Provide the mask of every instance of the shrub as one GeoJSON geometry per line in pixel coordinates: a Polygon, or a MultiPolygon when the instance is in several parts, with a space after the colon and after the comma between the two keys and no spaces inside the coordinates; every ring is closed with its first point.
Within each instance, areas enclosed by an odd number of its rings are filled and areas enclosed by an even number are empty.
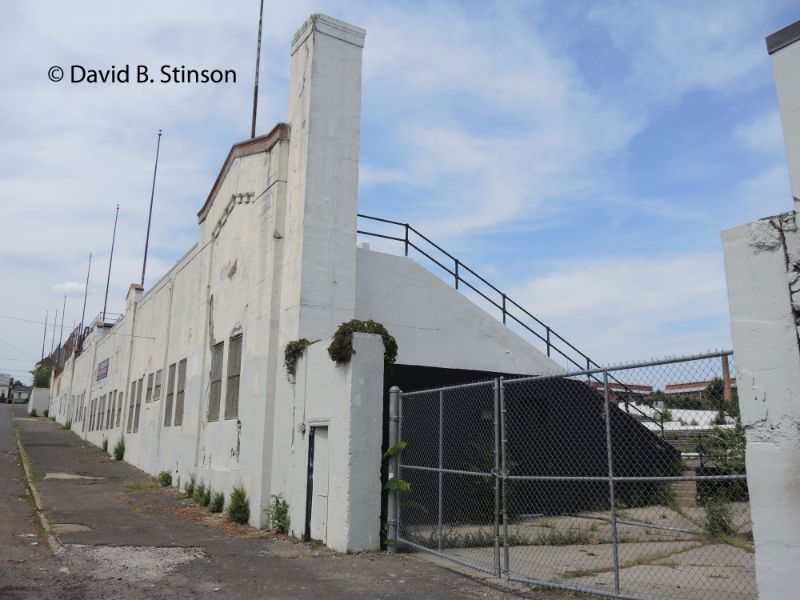
{"type": "Polygon", "coordinates": [[[347,363],[351,358],[353,353],[352,340],[353,333],[359,332],[382,335],[385,350],[384,357],[384,363],[386,367],[391,367],[395,362],[398,350],[396,340],[391,336],[383,325],[372,320],[363,321],[354,319],[339,326],[328,349],[329,356],[337,363],[347,363]]]}
{"type": "Polygon", "coordinates": [[[673,420],[673,416],[670,410],[670,409],[665,407],[662,411],[661,414],[662,422],[669,422],[673,420]]]}
{"type": "Polygon", "coordinates": [[[125,451],[125,444],[124,437],[121,437],[115,446],[113,450],[113,455],[116,460],[123,460],[125,451]]]}
{"type": "Polygon", "coordinates": [[[72,425],[71,419],[68,419],[63,426],[64,429],[69,430],[71,429],[71,425],[72,425]]]}
{"type": "Polygon", "coordinates": [[[223,492],[214,493],[209,506],[210,512],[215,513],[220,513],[223,511],[225,500],[225,496],[223,492]]]}
{"type": "Polygon", "coordinates": [[[157,477],[159,484],[163,487],[169,487],[172,483],[172,477],[170,473],[166,471],[161,471],[157,477]]]}
{"type": "Polygon", "coordinates": [[[287,502],[283,499],[281,495],[271,495],[272,502],[267,509],[267,516],[270,528],[284,534],[288,533],[290,525],[289,506],[287,502]]]}
{"type": "Polygon", "coordinates": [[[187,498],[192,498],[193,496],[196,483],[196,479],[194,474],[189,476],[189,480],[185,484],[184,490],[187,498]]]}
{"type": "Polygon", "coordinates": [[[706,519],[704,525],[705,532],[712,537],[718,537],[734,533],[733,518],[731,506],[723,496],[716,496],[708,501],[705,506],[706,512],[706,519]]]}
{"type": "Polygon", "coordinates": [[[201,505],[206,492],[205,484],[201,481],[200,483],[194,486],[192,498],[199,504],[201,505]]]}
{"type": "Polygon", "coordinates": [[[101,451],[105,453],[106,452],[108,451],[108,439],[106,438],[104,438],[101,444],[101,451]]]}
{"type": "Polygon", "coordinates": [[[49,409],[45,409],[45,411],[43,413],[43,417],[47,418],[49,415],[49,409]]]}
{"type": "Polygon", "coordinates": [[[236,486],[231,493],[228,505],[227,514],[228,519],[237,523],[243,524],[248,522],[250,514],[249,501],[246,492],[242,486],[236,486]]]}
{"type": "Polygon", "coordinates": [[[38,417],[38,414],[35,408],[31,410],[30,415],[32,417],[38,417]]]}
{"type": "Polygon", "coordinates": [[[212,491],[210,486],[205,489],[205,490],[201,498],[200,503],[203,507],[208,507],[210,504],[212,496],[212,491]]]}

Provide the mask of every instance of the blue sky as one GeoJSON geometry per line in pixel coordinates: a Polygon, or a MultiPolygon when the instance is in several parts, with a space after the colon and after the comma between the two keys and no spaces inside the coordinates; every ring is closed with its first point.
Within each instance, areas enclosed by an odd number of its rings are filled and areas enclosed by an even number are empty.
{"type": "MultiPolygon", "coordinates": [[[[259,133],[285,118],[290,37],[310,13],[322,12],[367,28],[363,84],[360,211],[412,223],[479,271],[602,363],[730,347],[720,230],[791,208],[782,136],[765,36],[800,18],[792,2],[413,2],[295,1],[290,4],[266,0],[259,133]]],[[[102,305],[114,205],[121,205],[109,310],[120,311],[128,285],[139,278],[156,129],[164,129],[147,284],[152,284],[195,241],[198,211],[231,144],[248,136],[258,1],[219,3],[212,0],[126,3],[87,1],[71,3],[10,1],[0,6],[0,99],[0,191],[5,229],[0,270],[13,291],[0,296],[0,315],[41,321],[47,309],[52,315],[67,293],[66,327],[79,320],[88,252],[96,254],[86,315],[97,315],[102,305]],[[236,85],[80,85],[46,80],[50,65],[136,64],[236,68],[236,85]]],[[[41,326],[0,317],[0,371],[20,375],[41,352],[41,326]]]]}

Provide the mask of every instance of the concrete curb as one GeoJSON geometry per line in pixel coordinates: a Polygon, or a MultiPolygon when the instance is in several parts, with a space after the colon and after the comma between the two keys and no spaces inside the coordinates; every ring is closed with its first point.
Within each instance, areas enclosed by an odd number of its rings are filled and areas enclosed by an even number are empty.
{"type": "Polygon", "coordinates": [[[42,501],[39,493],[35,486],[27,454],[22,443],[20,434],[16,422],[16,418],[12,410],[11,415],[11,419],[16,438],[18,453],[21,460],[25,474],[26,484],[30,491],[34,500],[37,515],[46,536],[48,545],[55,554],[59,556],[64,552],[63,546],[55,535],[45,514],[42,501]]]}

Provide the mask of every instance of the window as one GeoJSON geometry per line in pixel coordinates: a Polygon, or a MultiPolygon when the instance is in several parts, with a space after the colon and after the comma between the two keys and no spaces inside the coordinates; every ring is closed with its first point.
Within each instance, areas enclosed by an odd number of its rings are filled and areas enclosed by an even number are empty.
{"type": "Polygon", "coordinates": [[[93,424],[94,404],[94,400],[90,400],[90,404],[89,419],[88,429],[89,431],[93,431],[93,424]]]}
{"type": "Polygon", "coordinates": [[[154,379],[154,374],[152,373],[148,375],[146,392],[145,403],[150,403],[152,400],[153,387],[154,379]]]}
{"type": "Polygon", "coordinates": [[[230,338],[228,358],[227,380],[225,414],[225,419],[231,419],[238,418],[238,410],[239,388],[241,368],[242,342],[242,334],[230,338]]]}
{"type": "Polygon", "coordinates": [[[137,382],[134,380],[131,384],[131,390],[129,395],[128,410],[127,422],[126,429],[127,433],[131,433],[133,424],[134,404],[136,396],[137,382]]]}
{"type": "Polygon", "coordinates": [[[104,395],[99,398],[99,419],[98,430],[105,430],[105,420],[106,400],[106,396],[104,395]]]}
{"type": "Polygon", "coordinates": [[[139,428],[139,423],[141,406],[144,378],[140,378],[138,382],[137,392],[136,397],[134,419],[133,429],[133,433],[137,433],[139,428]]]}
{"type": "Polygon", "coordinates": [[[172,413],[174,392],[175,380],[175,372],[176,366],[174,363],[169,366],[168,375],[167,390],[165,406],[165,411],[164,426],[170,426],[172,423],[172,413]]]}
{"type": "Polygon", "coordinates": [[[109,417],[108,428],[110,429],[114,427],[116,407],[116,392],[115,390],[110,393],[110,413],[109,417]]]}
{"type": "Polygon", "coordinates": [[[156,402],[160,400],[161,391],[162,387],[162,370],[157,370],[155,377],[155,382],[152,401],[156,402]]]}
{"type": "Polygon", "coordinates": [[[174,424],[177,426],[182,424],[184,409],[184,401],[186,378],[186,373],[187,359],[182,359],[178,365],[178,378],[175,405],[175,415],[174,424]]]}
{"type": "Polygon", "coordinates": [[[123,412],[122,407],[123,409],[123,392],[119,390],[118,394],[117,401],[116,427],[120,427],[121,423],[121,417],[123,412]]]}
{"type": "Polygon", "coordinates": [[[224,346],[224,342],[220,342],[212,348],[211,363],[211,379],[210,396],[208,414],[208,421],[219,421],[220,405],[222,385],[222,366],[224,346]]]}

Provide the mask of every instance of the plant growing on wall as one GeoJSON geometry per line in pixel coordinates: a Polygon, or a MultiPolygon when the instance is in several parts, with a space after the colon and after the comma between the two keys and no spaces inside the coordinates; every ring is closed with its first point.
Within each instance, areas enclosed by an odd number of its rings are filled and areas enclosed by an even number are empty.
{"type": "Polygon", "coordinates": [[[113,455],[116,460],[123,460],[125,451],[125,444],[124,437],[121,437],[115,446],[113,450],[113,455]]]}
{"type": "Polygon", "coordinates": [[[109,439],[105,438],[102,440],[101,447],[101,451],[105,453],[108,449],[108,440],[109,439]]]}
{"type": "Polygon", "coordinates": [[[290,527],[289,506],[281,495],[271,495],[271,504],[267,508],[267,517],[270,528],[284,534],[288,533],[290,527]]]}
{"type": "Polygon", "coordinates": [[[339,326],[328,349],[328,353],[332,360],[339,364],[349,362],[354,352],[352,344],[353,333],[359,332],[380,335],[383,339],[385,351],[384,356],[384,364],[388,369],[395,363],[398,349],[395,338],[391,336],[383,325],[372,320],[363,321],[355,319],[344,323],[339,326]]]}
{"type": "Polygon", "coordinates": [[[284,363],[289,381],[293,381],[296,374],[296,369],[298,360],[303,354],[308,346],[319,341],[319,340],[311,341],[305,338],[298,339],[300,340],[291,341],[286,345],[284,353],[284,363]]]}
{"type": "Polygon", "coordinates": [[[38,414],[35,408],[31,410],[30,415],[32,417],[38,417],[38,414]]]}

